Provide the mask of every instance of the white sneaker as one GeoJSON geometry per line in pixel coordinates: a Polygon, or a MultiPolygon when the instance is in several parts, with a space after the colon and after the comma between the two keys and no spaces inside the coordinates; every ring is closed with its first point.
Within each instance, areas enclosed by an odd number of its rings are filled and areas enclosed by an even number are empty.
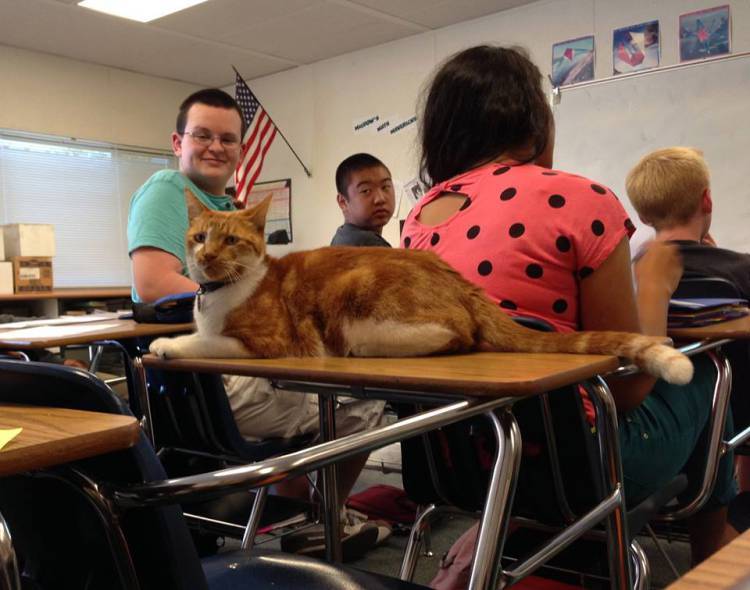
{"type": "Polygon", "coordinates": [[[368,524],[377,527],[378,535],[375,544],[376,546],[381,544],[392,535],[392,529],[389,523],[381,520],[369,519],[367,515],[363,513],[348,507],[344,507],[341,512],[341,521],[344,527],[344,532],[349,527],[359,527],[363,524],[368,524]]]}

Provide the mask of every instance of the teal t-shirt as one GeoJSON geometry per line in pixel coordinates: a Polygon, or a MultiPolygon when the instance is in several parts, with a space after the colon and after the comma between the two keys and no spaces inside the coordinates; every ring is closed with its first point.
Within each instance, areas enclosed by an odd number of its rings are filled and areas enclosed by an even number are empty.
{"type": "MultiPolygon", "coordinates": [[[[142,247],[151,247],[163,250],[177,257],[182,262],[182,273],[187,276],[185,249],[185,237],[189,224],[184,189],[188,188],[208,207],[215,210],[234,210],[231,197],[226,195],[218,196],[207,193],[198,188],[193,182],[177,170],[161,170],[150,177],[131,197],[127,231],[129,256],[135,250],[142,247]]],[[[133,285],[132,292],[132,301],[141,301],[133,285]]]]}

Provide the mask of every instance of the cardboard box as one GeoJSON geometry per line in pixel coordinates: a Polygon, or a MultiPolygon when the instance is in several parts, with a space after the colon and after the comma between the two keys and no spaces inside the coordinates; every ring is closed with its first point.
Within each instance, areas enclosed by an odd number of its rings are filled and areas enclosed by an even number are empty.
{"type": "Polygon", "coordinates": [[[53,283],[52,261],[51,257],[28,257],[16,256],[12,258],[15,292],[17,293],[39,291],[52,291],[53,283]]]}
{"type": "Polygon", "coordinates": [[[7,224],[2,226],[5,255],[8,259],[19,256],[26,257],[51,257],[55,256],[54,226],[50,224],[7,224]]]}
{"type": "MultiPolygon", "coordinates": [[[[1,225],[0,227],[0,261],[4,261],[5,259],[5,250],[4,245],[3,230],[1,225]]],[[[12,273],[11,276],[12,278],[12,273]]]]}
{"type": "Polygon", "coordinates": [[[13,264],[9,261],[2,261],[0,264],[0,294],[4,295],[14,293],[14,281],[13,264]]]}

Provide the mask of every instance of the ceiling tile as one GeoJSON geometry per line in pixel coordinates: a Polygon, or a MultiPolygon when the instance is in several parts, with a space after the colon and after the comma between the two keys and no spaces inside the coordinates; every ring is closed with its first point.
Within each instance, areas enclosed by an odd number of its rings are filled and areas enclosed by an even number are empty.
{"type": "Polygon", "coordinates": [[[287,18],[277,20],[262,26],[249,25],[244,32],[225,38],[227,42],[298,62],[309,63],[356,50],[384,43],[420,32],[420,27],[395,22],[391,19],[380,18],[369,11],[363,11],[356,8],[332,3],[324,3],[287,18]]]}
{"type": "Polygon", "coordinates": [[[222,40],[250,26],[256,27],[281,18],[289,18],[301,11],[323,3],[324,0],[266,0],[211,0],[207,2],[167,16],[152,22],[153,25],[167,30],[179,32],[206,39],[222,40]]]}
{"type": "Polygon", "coordinates": [[[158,76],[165,76],[164,71],[169,73],[167,77],[179,80],[189,80],[199,85],[221,87],[234,83],[235,77],[232,65],[247,79],[258,77],[288,69],[295,66],[288,62],[282,62],[253,54],[245,50],[189,38],[175,37],[162,37],[147,58],[133,62],[132,70],[158,76]],[[191,55],[190,59],[186,59],[185,55],[191,55]]]}
{"type": "Polygon", "coordinates": [[[76,0],[0,0],[0,43],[122,69],[204,85],[231,84],[230,65],[235,65],[249,79],[421,33],[426,27],[435,28],[499,11],[531,0],[302,0],[212,0],[146,24],[115,17],[79,7],[76,0]]]}
{"type": "Polygon", "coordinates": [[[297,64],[246,50],[163,30],[76,7],[65,6],[57,2],[41,2],[27,1],[13,9],[13,19],[0,19],[0,36],[5,44],[157,76],[206,85],[223,85],[233,81],[232,64],[243,69],[247,76],[259,76],[287,69],[297,64]]]}
{"type": "Polygon", "coordinates": [[[411,0],[407,3],[400,0],[349,0],[354,3],[361,5],[410,21],[432,28],[437,28],[476,18],[518,6],[531,3],[536,0],[463,0],[459,2],[452,0],[411,0]]]}

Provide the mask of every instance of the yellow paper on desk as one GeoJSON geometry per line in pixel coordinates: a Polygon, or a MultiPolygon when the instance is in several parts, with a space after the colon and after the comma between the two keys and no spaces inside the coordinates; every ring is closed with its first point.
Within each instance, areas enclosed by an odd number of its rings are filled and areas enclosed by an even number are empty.
{"type": "Polygon", "coordinates": [[[13,428],[11,429],[0,429],[0,451],[11,441],[22,432],[22,428],[13,428]]]}

